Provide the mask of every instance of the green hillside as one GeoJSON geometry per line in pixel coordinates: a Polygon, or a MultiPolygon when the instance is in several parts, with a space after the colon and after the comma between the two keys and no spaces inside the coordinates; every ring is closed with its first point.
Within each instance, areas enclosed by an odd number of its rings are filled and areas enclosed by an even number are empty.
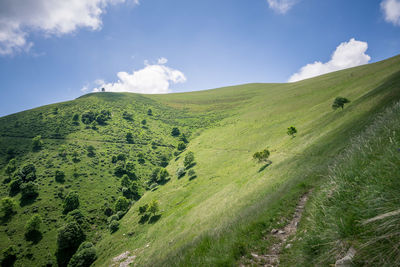
{"type": "MultiPolygon", "coordinates": [[[[85,240],[93,243],[97,252],[96,266],[111,266],[114,258],[128,250],[131,261],[140,266],[233,265],[246,262],[250,252],[265,250],[273,241],[262,238],[272,229],[284,224],[293,212],[300,196],[313,188],[316,196],[328,182],[332,167],[354,142],[354,138],[362,134],[374,121],[379,113],[400,99],[400,56],[380,62],[337,72],[291,84],[250,84],[197,92],[162,95],[145,95],[122,93],[101,93],[89,94],[72,101],[45,106],[0,118],[0,162],[1,174],[0,198],[10,196],[16,204],[15,213],[4,217],[0,227],[0,251],[14,245],[17,266],[55,264],[66,265],[71,255],[56,256],[58,230],[66,224],[78,224],[85,234],[85,240]],[[25,223],[36,213],[42,216],[41,235],[33,241],[26,237],[25,223]],[[79,208],[68,213],[62,210],[70,192],[76,192],[79,197],[79,208]],[[269,148],[271,162],[259,163],[253,159],[253,153],[269,148]],[[338,95],[352,100],[344,109],[332,110],[332,102],[338,95]],[[128,213],[118,212],[117,199],[124,195],[131,203],[128,213]],[[28,184],[37,187],[38,196],[21,197],[28,184]],[[152,212],[141,212],[144,206],[158,200],[160,210],[152,212]],[[185,169],[184,158],[193,151],[194,162],[185,169]],[[293,138],[286,134],[288,126],[295,126],[298,132],[293,138]],[[57,170],[65,173],[64,181],[54,178],[57,170]],[[36,171],[27,173],[29,162],[35,166],[36,171]],[[110,225],[119,223],[119,229],[109,230],[110,225]],[[178,177],[177,172],[181,167],[183,173],[178,177]],[[33,138],[41,139],[34,145],[33,138]]],[[[307,258],[300,241],[287,256],[289,266],[291,256],[307,258]]]]}

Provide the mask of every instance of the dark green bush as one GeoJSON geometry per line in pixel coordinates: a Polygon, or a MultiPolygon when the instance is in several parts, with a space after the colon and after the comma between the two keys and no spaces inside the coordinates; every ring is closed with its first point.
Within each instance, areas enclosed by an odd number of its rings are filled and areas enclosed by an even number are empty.
{"type": "Polygon", "coordinates": [[[88,154],[86,154],[90,157],[94,157],[95,155],[95,150],[94,146],[90,145],[87,147],[87,150],[88,154]]]}
{"type": "Polygon", "coordinates": [[[193,152],[189,152],[185,155],[184,160],[184,165],[186,169],[190,168],[194,163],[194,154],[193,152]]]}
{"type": "Polygon", "coordinates": [[[171,132],[171,135],[174,136],[179,136],[180,134],[180,130],[176,127],[174,127],[171,132]]]}
{"type": "Polygon", "coordinates": [[[297,132],[297,130],[294,126],[290,126],[289,128],[288,126],[287,133],[287,134],[293,138],[297,132]]]}
{"type": "Polygon", "coordinates": [[[34,152],[37,151],[41,150],[43,146],[43,142],[41,136],[39,135],[35,137],[32,140],[32,149],[34,152]]]}
{"type": "Polygon", "coordinates": [[[149,204],[144,204],[146,205],[139,206],[139,214],[143,214],[147,211],[148,205],[149,204]]]}
{"type": "Polygon", "coordinates": [[[265,149],[259,152],[254,153],[253,156],[254,159],[260,162],[269,162],[270,151],[267,149],[265,149]]]}
{"type": "Polygon", "coordinates": [[[128,199],[122,196],[120,196],[117,200],[115,204],[115,210],[116,212],[121,211],[126,212],[129,208],[130,203],[128,199]]]}
{"type": "Polygon", "coordinates": [[[40,215],[39,214],[35,214],[28,220],[25,226],[25,237],[28,241],[32,241],[35,243],[36,243],[41,239],[42,235],[40,229],[42,223],[42,219],[40,215]]]}
{"type": "Polygon", "coordinates": [[[16,205],[15,201],[11,198],[10,197],[6,197],[1,200],[1,216],[6,219],[9,219],[15,212],[16,214],[16,205]]]}
{"type": "Polygon", "coordinates": [[[119,220],[119,216],[117,215],[114,215],[110,216],[107,220],[109,225],[112,221],[118,221],[119,220]]]}
{"type": "Polygon", "coordinates": [[[129,133],[126,134],[126,139],[127,143],[132,144],[134,143],[133,138],[133,134],[129,132],[129,133]]]}
{"type": "Polygon", "coordinates": [[[340,97],[336,97],[332,105],[332,108],[335,110],[339,108],[342,108],[343,109],[345,104],[350,103],[350,100],[346,99],[348,98],[340,97]]]}
{"type": "Polygon", "coordinates": [[[19,193],[21,188],[22,183],[22,179],[18,176],[16,176],[11,182],[9,185],[10,189],[10,195],[13,196],[19,193]]]}
{"type": "Polygon", "coordinates": [[[24,165],[21,169],[19,173],[20,177],[22,178],[23,182],[34,181],[36,178],[36,169],[34,164],[30,163],[25,165],[24,165]]]}
{"type": "Polygon", "coordinates": [[[84,233],[78,223],[74,222],[69,222],[63,227],[59,229],[57,239],[57,250],[56,254],[59,267],[66,266],[70,259],[75,253],[79,246],[86,238],[84,233]]]}
{"type": "Polygon", "coordinates": [[[72,257],[69,263],[68,262],[68,267],[87,267],[91,266],[93,262],[97,259],[96,249],[95,248],[91,242],[83,242],[79,247],[77,251],[72,257]]]}
{"type": "Polygon", "coordinates": [[[180,151],[184,150],[186,148],[186,144],[184,142],[180,142],[178,145],[177,149],[180,151]]]}
{"type": "Polygon", "coordinates": [[[55,180],[60,183],[64,183],[65,181],[65,173],[63,171],[57,170],[56,169],[55,176],[55,180]]]}
{"type": "Polygon", "coordinates": [[[112,233],[116,232],[119,228],[119,222],[114,220],[115,221],[112,221],[109,225],[109,229],[111,233],[112,233]]]}
{"type": "Polygon", "coordinates": [[[75,192],[70,192],[65,199],[63,205],[63,211],[66,215],[69,212],[78,208],[80,203],[79,202],[79,197],[77,193],[75,192]]]}
{"type": "Polygon", "coordinates": [[[23,184],[22,184],[20,188],[21,188],[21,198],[26,200],[30,199],[34,199],[39,195],[38,190],[38,186],[36,183],[32,182],[28,182],[23,184]]]}

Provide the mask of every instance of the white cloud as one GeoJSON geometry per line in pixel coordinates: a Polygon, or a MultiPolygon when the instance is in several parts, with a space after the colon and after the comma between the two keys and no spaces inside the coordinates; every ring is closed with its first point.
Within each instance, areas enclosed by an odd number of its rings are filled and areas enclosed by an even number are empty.
{"type": "MultiPolygon", "coordinates": [[[[130,0],[34,0],[2,0],[0,3],[0,55],[12,54],[21,51],[27,51],[32,47],[33,43],[28,40],[29,33],[33,31],[38,31],[43,33],[47,36],[54,35],[61,35],[73,32],[82,27],[88,28],[92,30],[97,30],[101,28],[102,24],[101,15],[105,13],[105,9],[108,5],[122,3],[130,0]]],[[[133,0],[133,4],[138,4],[138,0],[133,0]]]]}
{"type": "Polygon", "coordinates": [[[400,26],[400,1],[398,0],[385,0],[381,2],[381,8],[384,13],[385,16],[385,20],[390,23],[392,23],[397,26],[400,26]]]}
{"type": "Polygon", "coordinates": [[[368,48],[368,44],[366,42],[358,41],[353,38],[348,42],[344,42],[339,45],[334,52],[329,62],[323,63],[319,61],[303,66],[298,72],[294,74],[289,78],[288,82],[294,82],[305,79],[317,76],[331,72],[340,70],[361,65],[366,64],[371,60],[371,57],[365,53],[368,48]]]}
{"type": "Polygon", "coordinates": [[[99,86],[93,89],[94,92],[99,92],[103,88],[109,92],[131,92],[149,94],[162,94],[171,92],[169,88],[170,84],[183,83],[186,81],[186,77],[181,71],[165,66],[167,62],[167,58],[160,58],[157,63],[152,65],[145,61],[145,68],[131,72],[133,73],[121,72],[117,72],[118,81],[114,83],[103,83],[101,84],[97,83],[99,86]]]}
{"type": "Polygon", "coordinates": [[[276,12],[281,14],[285,14],[288,11],[296,4],[298,0],[267,0],[268,3],[270,8],[274,10],[276,12]]]}

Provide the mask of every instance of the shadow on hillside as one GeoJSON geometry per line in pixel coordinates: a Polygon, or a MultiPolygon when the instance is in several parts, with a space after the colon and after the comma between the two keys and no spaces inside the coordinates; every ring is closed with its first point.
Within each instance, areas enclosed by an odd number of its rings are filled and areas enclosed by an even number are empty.
{"type": "Polygon", "coordinates": [[[37,231],[33,231],[28,233],[27,234],[26,232],[25,237],[27,241],[31,241],[33,243],[31,244],[35,244],[39,243],[39,242],[43,237],[41,232],[37,231]]]}
{"type": "Polygon", "coordinates": [[[267,163],[260,168],[258,172],[262,172],[263,171],[269,166],[273,163],[271,161],[267,163]]]}
{"type": "Polygon", "coordinates": [[[188,170],[193,167],[197,165],[197,164],[198,163],[194,162],[192,163],[186,167],[186,170],[188,170]]]}
{"type": "Polygon", "coordinates": [[[189,177],[189,181],[193,180],[197,178],[197,175],[196,175],[189,177]]]}
{"type": "Polygon", "coordinates": [[[148,224],[149,222],[149,224],[153,224],[158,221],[161,217],[161,215],[153,215],[149,220],[148,224]]]}
{"type": "Polygon", "coordinates": [[[27,198],[21,198],[20,201],[20,207],[24,207],[25,206],[30,205],[35,202],[35,201],[37,197],[36,195],[35,197],[27,198]]]}
{"type": "Polygon", "coordinates": [[[139,221],[140,224],[144,224],[145,223],[149,220],[150,216],[149,214],[145,214],[143,215],[142,215],[139,221]]]}

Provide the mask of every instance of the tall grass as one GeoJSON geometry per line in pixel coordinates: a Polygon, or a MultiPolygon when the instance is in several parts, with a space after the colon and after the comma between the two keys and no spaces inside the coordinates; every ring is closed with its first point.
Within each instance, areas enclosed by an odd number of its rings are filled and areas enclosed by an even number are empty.
{"type": "Polygon", "coordinates": [[[375,118],[374,122],[360,135],[352,140],[351,145],[337,158],[336,163],[330,168],[327,181],[313,198],[305,215],[306,220],[298,236],[300,240],[295,245],[294,249],[283,256],[283,265],[294,266],[327,266],[345,255],[350,246],[355,248],[357,252],[353,261],[355,265],[370,266],[399,266],[400,262],[400,131],[400,102],[397,102],[375,118]]]}

